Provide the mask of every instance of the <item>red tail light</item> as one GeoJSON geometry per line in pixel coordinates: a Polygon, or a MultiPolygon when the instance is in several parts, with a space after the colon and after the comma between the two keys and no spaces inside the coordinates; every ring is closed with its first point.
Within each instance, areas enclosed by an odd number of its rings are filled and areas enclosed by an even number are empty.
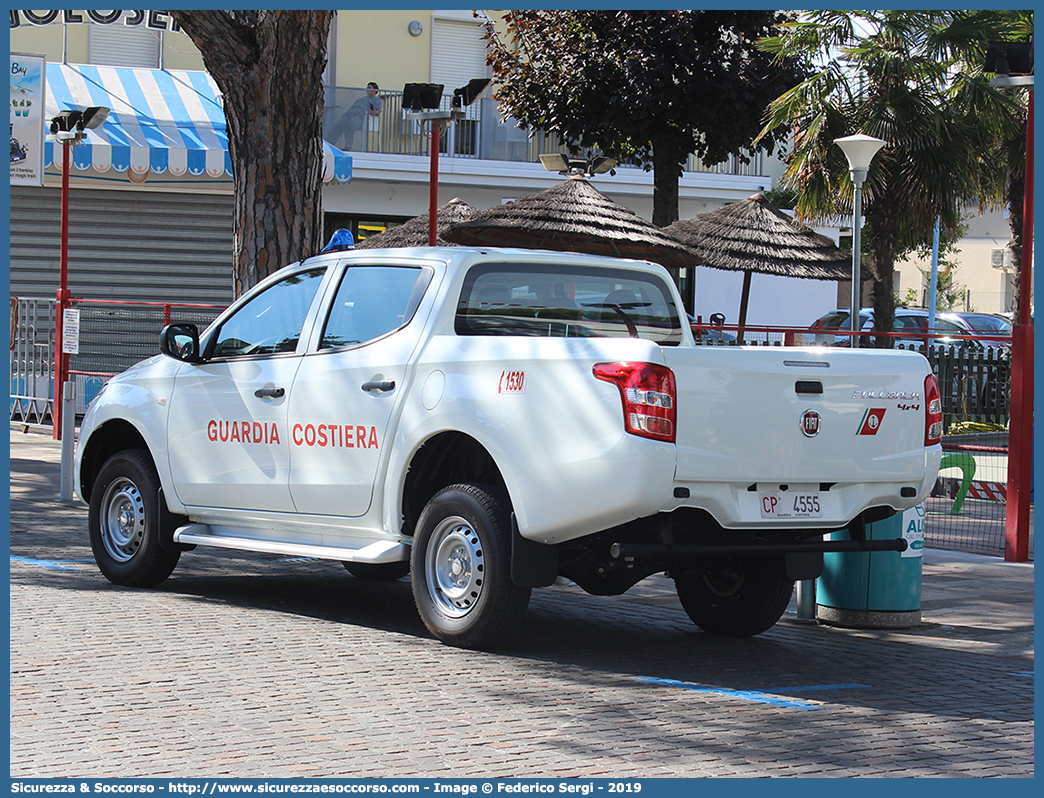
{"type": "Polygon", "coordinates": [[[629,434],[674,443],[676,426],[676,386],[673,372],[665,366],[648,363],[603,363],[594,365],[593,372],[596,378],[617,385],[623,404],[625,429],[629,434]]]}
{"type": "Polygon", "coordinates": [[[933,374],[929,374],[925,379],[924,387],[925,391],[925,436],[924,443],[926,447],[940,443],[943,433],[942,408],[941,395],[938,380],[933,374]]]}

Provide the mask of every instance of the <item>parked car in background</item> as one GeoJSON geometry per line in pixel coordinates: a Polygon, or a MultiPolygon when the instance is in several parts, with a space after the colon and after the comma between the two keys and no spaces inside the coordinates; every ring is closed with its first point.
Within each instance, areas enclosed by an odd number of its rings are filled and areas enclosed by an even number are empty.
{"type": "MultiPolygon", "coordinates": [[[[986,332],[976,328],[964,315],[987,316],[989,314],[965,314],[942,312],[935,315],[935,332],[947,334],[935,338],[933,342],[939,345],[979,348],[1005,346],[1003,342],[984,342],[949,336],[961,336],[1010,335],[1010,324],[1007,332],[986,332]]],[[[850,335],[829,335],[830,330],[848,330],[851,313],[849,309],[838,309],[819,318],[809,328],[815,335],[814,343],[819,345],[848,346],[850,335]]],[[[922,309],[896,308],[893,328],[896,333],[910,333],[909,338],[905,335],[895,339],[899,342],[923,342],[928,329],[929,312],[922,309]]],[[[860,313],[860,330],[865,331],[873,330],[874,322],[874,308],[861,308],[860,313]]],[[[1004,319],[990,316],[1003,324],[1004,319]]]]}
{"type": "Polygon", "coordinates": [[[967,323],[980,335],[1001,336],[1010,336],[1012,332],[1012,323],[1009,319],[997,314],[975,313],[962,313],[953,313],[967,323]]]}
{"type": "MultiPolygon", "coordinates": [[[[708,328],[706,323],[702,324],[698,323],[696,318],[692,314],[686,313],[688,320],[695,341],[698,344],[709,343],[727,345],[735,344],[737,339],[735,334],[719,329],[708,328]]],[[[714,314],[711,318],[710,324],[718,324],[714,317],[719,314],[714,314]]]]}

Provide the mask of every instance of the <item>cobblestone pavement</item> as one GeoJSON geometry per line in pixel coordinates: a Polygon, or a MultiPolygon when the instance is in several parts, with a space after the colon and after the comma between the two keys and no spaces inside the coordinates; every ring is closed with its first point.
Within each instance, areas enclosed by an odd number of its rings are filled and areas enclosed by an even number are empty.
{"type": "Polygon", "coordinates": [[[793,611],[770,631],[752,639],[722,640],[703,634],[687,620],[665,577],[651,578],[620,598],[592,598],[571,586],[535,591],[527,621],[517,638],[492,654],[443,647],[428,635],[413,606],[408,579],[384,585],[351,578],[337,563],[201,550],[185,554],[173,576],[156,590],[125,589],[108,584],[93,565],[87,540],[85,506],[57,502],[59,446],[44,436],[11,432],[11,777],[396,777],[1017,776],[1033,776],[1033,566],[930,549],[925,556],[921,627],[899,631],[844,630],[796,620],[793,611]]]}

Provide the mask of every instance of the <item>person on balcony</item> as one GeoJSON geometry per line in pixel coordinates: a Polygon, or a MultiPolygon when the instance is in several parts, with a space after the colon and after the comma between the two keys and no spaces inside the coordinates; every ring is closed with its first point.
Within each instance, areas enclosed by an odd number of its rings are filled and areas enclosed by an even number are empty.
{"type": "Polygon", "coordinates": [[[351,150],[354,145],[355,136],[359,131],[364,129],[369,116],[376,117],[380,115],[383,104],[382,99],[378,96],[379,88],[375,82],[368,82],[367,87],[367,95],[354,102],[334,126],[331,137],[334,144],[344,150],[351,150]]]}

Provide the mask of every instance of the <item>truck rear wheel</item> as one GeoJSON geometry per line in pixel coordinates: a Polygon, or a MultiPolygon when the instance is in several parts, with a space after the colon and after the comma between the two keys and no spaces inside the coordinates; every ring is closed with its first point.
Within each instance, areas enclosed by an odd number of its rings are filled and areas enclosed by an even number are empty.
{"type": "Polygon", "coordinates": [[[152,587],[164,581],[177,566],[180,551],[167,551],[160,546],[158,494],[160,483],[154,464],[146,450],[127,450],[111,455],[99,472],[91,492],[89,516],[89,537],[96,562],[107,579],[115,584],[139,587],[152,587]]]}
{"type": "Polygon", "coordinates": [[[684,609],[694,623],[708,633],[721,636],[743,637],[759,634],[772,627],[786,611],[793,591],[793,581],[788,578],[779,557],[752,557],[719,558],[676,576],[677,593],[684,609]]]}
{"type": "Polygon", "coordinates": [[[419,518],[411,554],[412,589],[420,616],[431,633],[444,643],[465,648],[480,648],[502,638],[516,627],[526,611],[531,591],[513,584],[510,573],[510,519],[506,498],[493,488],[459,483],[443,489],[429,501],[419,518]]]}

